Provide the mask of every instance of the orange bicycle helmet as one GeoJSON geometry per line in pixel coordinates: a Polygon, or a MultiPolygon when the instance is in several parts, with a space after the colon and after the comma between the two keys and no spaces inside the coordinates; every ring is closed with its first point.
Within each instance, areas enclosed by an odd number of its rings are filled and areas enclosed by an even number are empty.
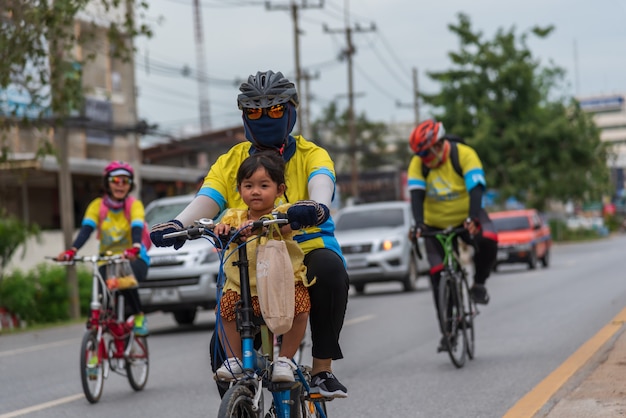
{"type": "Polygon", "coordinates": [[[411,149],[417,156],[424,156],[429,149],[436,143],[443,138],[445,134],[445,130],[442,123],[431,119],[419,124],[412,132],[409,139],[411,149]]]}

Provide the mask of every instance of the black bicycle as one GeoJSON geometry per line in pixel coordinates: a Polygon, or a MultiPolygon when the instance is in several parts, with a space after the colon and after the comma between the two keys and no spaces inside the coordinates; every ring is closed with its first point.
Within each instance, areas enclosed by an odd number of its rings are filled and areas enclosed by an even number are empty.
{"type": "Polygon", "coordinates": [[[475,333],[474,318],[479,314],[476,304],[470,295],[467,272],[461,263],[458,248],[458,242],[459,234],[468,233],[464,227],[450,227],[443,230],[437,230],[423,231],[420,236],[424,237],[429,236],[434,237],[438,240],[444,250],[443,267],[441,274],[438,291],[438,314],[440,327],[450,359],[457,368],[463,367],[467,358],[473,359],[475,354],[475,333]]]}
{"type": "MultiPolygon", "coordinates": [[[[223,395],[218,414],[218,418],[327,418],[325,402],[331,400],[318,394],[310,394],[311,369],[298,363],[292,359],[297,366],[296,370],[295,382],[272,382],[270,368],[277,341],[262,320],[254,316],[250,288],[246,244],[251,238],[245,241],[240,239],[240,230],[231,231],[230,235],[217,237],[212,231],[215,225],[211,219],[200,219],[184,230],[164,235],[164,238],[193,239],[204,237],[221,249],[227,249],[231,242],[237,243],[238,247],[241,299],[236,308],[238,330],[241,337],[243,360],[242,358],[243,377],[225,383],[230,386],[223,395]],[[272,394],[272,401],[265,413],[263,387],[272,394]],[[258,351],[254,346],[254,339],[260,332],[262,344],[258,351]]],[[[276,214],[252,223],[252,230],[262,230],[271,224],[287,224],[289,220],[282,218],[283,214],[276,214]]],[[[222,265],[228,259],[230,252],[220,250],[220,258],[222,265]]],[[[219,311],[215,314],[219,319],[219,311]]]]}

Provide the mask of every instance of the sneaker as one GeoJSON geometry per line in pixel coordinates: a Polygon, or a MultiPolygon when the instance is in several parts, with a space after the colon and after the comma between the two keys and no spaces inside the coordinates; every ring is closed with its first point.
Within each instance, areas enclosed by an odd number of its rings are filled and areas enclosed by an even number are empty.
{"type": "Polygon", "coordinates": [[[341,384],[331,372],[323,371],[311,377],[310,394],[319,394],[325,397],[336,398],[347,398],[348,396],[346,387],[341,384]]]}
{"type": "Polygon", "coordinates": [[[147,336],[149,332],[147,326],[147,320],[143,314],[139,314],[134,316],[134,323],[133,330],[134,334],[140,336],[147,336]]]}
{"type": "Polygon", "coordinates": [[[470,290],[471,296],[475,303],[480,304],[488,304],[490,298],[486,288],[483,284],[479,284],[475,283],[470,290]]]}
{"type": "Polygon", "coordinates": [[[444,336],[442,336],[439,343],[437,350],[438,353],[442,352],[446,352],[449,351],[448,347],[447,338],[444,336]]]}
{"type": "Polygon", "coordinates": [[[216,377],[221,380],[233,380],[243,376],[242,364],[240,360],[234,357],[231,357],[224,361],[224,363],[217,369],[216,373],[216,377]]]}
{"type": "Polygon", "coordinates": [[[272,374],[271,378],[272,382],[295,382],[294,372],[295,370],[295,364],[291,360],[286,357],[279,357],[272,363],[272,374]]]}

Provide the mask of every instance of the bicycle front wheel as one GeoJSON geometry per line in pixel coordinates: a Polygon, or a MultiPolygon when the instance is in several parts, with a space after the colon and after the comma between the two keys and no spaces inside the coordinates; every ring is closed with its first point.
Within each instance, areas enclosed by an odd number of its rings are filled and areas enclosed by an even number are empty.
{"type": "Polygon", "coordinates": [[[461,287],[462,301],[464,312],[463,320],[466,339],[467,343],[466,348],[467,353],[470,360],[474,358],[475,352],[475,335],[474,318],[477,313],[476,303],[471,299],[467,277],[463,274],[461,282],[461,287]]]}
{"type": "Polygon", "coordinates": [[[260,410],[255,412],[253,408],[253,394],[248,387],[241,385],[234,385],[223,395],[218,414],[218,418],[260,418],[263,412],[260,410]]]}
{"type": "Polygon", "coordinates": [[[104,359],[98,354],[99,350],[99,342],[97,338],[97,334],[95,330],[88,330],[84,335],[81,343],[80,358],[80,373],[83,390],[87,400],[91,403],[97,403],[101,396],[104,383],[104,359]]]}
{"type": "Polygon", "coordinates": [[[461,279],[446,273],[442,273],[439,285],[439,315],[442,335],[444,335],[448,353],[452,362],[457,368],[461,368],[465,364],[467,351],[466,347],[467,343],[462,319],[464,314],[463,306],[458,287],[461,279]]]}
{"type": "Polygon", "coordinates": [[[125,363],[127,377],[131,387],[136,391],[142,390],[145,386],[147,382],[149,371],[149,355],[147,338],[142,336],[131,336],[129,341],[130,347],[129,353],[125,363]]]}
{"type": "Polygon", "coordinates": [[[307,399],[303,399],[301,403],[302,415],[303,418],[324,418],[328,417],[326,407],[325,401],[322,400],[314,402],[313,400],[307,399]]]}

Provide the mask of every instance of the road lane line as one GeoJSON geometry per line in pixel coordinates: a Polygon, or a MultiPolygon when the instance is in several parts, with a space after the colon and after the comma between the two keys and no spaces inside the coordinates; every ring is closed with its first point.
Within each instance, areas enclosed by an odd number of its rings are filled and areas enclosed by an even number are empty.
{"type": "Polygon", "coordinates": [[[66,345],[75,344],[81,340],[78,339],[72,339],[60,341],[23,348],[11,350],[4,351],[0,351],[0,357],[3,357],[31,352],[39,351],[54,347],[57,347],[66,345]]]}
{"type": "Polygon", "coordinates": [[[55,400],[43,403],[11,412],[0,415],[0,418],[12,418],[20,416],[50,408],[74,401],[84,397],[83,393],[69,396],[55,400]]]}
{"type": "Polygon", "coordinates": [[[364,316],[353,318],[349,320],[344,321],[344,325],[353,325],[362,322],[370,320],[374,318],[376,316],[374,315],[366,315],[364,316]]]}
{"type": "Polygon", "coordinates": [[[535,416],[543,406],[547,404],[557,391],[561,389],[575,373],[579,371],[591,358],[595,354],[619,331],[626,322],[626,308],[625,308],[616,316],[594,336],[584,344],[563,363],[515,404],[512,408],[507,411],[503,418],[531,418],[535,416]]]}

